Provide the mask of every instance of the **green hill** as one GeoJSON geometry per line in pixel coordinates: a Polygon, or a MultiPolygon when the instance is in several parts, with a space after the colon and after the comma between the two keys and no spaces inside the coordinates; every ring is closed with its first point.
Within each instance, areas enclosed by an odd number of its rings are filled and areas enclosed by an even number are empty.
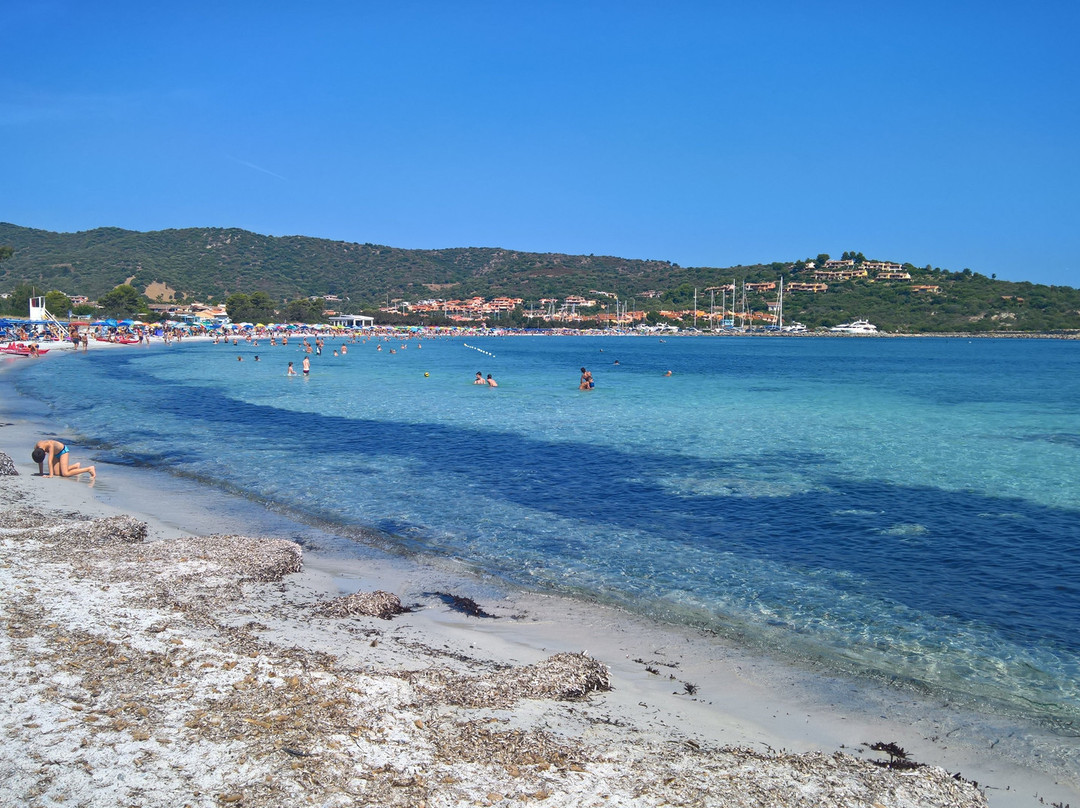
{"type": "MultiPolygon", "coordinates": [[[[0,263],[0,293],[24,283],[94,299],[126,282],[153,299],[225,300],[232,293],[264,292],[276,301],[331,294],[348,299],[347,312],[373,308],[392,300],[512,296],[535,304],[543,297],[595,296],[594,290],[615,294],[624,302],[633,298],[638,310],[690,309],[697,288],[699,310],[709,309],[708,288],[736,282],[813,281],[799,260],[752,266],[684,268],[666,261],[633,260],[607,256],[530,253],[494,248],[415,250],[296,236],[270,237],[238,229],[195,228],[139,232],[106,227],[77,233],[55,233],[0,222],[0,247],[11,247],[11,256],[0,263]]],[[[1073,288],[998,281],[967,270],[960,272],[903,264],[911,280],[882,281],[864,278],[829,283],[827,292],[790,291],[785,297],[785,319],[802,321],[810,328],[864,316],[888,332],[1037,331],[1080,329],[1080,292],[1073,288]],[[915,285],[938,287],[938,291],[915,291],[915,285]]],[[[749,307],[762,312],[776,292],[749,295],[749,307]]]]}

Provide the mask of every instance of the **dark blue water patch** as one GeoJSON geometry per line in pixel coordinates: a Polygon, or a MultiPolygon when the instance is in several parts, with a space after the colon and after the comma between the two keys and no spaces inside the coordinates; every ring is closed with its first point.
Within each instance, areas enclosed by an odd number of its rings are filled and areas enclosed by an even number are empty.
{"type": "Polygon", "coordinates": [[[1017,440],[1028,441],[1041,441],[1054,444],[1068,446],[1074,448],[1080,448],[1080,434],[1070,433],[1050,433],[1048,434],[1035,434],[1025,435],[1017,438],[1017,440]]]}

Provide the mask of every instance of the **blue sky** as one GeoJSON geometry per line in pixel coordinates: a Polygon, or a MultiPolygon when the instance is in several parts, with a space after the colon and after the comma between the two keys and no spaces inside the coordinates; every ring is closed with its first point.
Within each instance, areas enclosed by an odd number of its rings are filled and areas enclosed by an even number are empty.
{"type": "Polygon", "coordinates": [[[669,260],[684,266],[728,266],[858,250],[870,257],[1080,287],[1080,50],[1080,4],[1073,2],[611,2],[144,2],[9,2],[0,7],[0,220],[43,229],[237,227],[272,235],[298,234],[411,248],[477,246],[669,260]]]}

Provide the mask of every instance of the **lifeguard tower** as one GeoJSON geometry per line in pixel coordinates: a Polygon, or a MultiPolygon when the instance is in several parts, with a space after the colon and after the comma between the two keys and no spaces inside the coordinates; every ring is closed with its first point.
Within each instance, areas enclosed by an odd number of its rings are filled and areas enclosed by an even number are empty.
{"type": "Polygon", "coordinates": [[[29,318],[32,324],[43,324],[52,338],[58,341],[63,341],[67,338],[68,332],[64,325],[59,322],[45,307],[45,297],[30,297],[29,302],[29,318]]]}

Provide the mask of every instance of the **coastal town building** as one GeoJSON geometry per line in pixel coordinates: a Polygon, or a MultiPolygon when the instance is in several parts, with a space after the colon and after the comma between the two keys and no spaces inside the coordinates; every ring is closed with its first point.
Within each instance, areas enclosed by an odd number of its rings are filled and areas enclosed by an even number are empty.
{"type": "MultiPolygon", "coordinates": [[[[849,280],[857,278],[868,277],[868,273],[866,269],[862,267],[855,267],[852,263],[852,266],[843,269],[833,270],[828,269],[822,270],[815,270],[813,274],[815,280],[849,280]]],[[[833,262],[827,262],[827,266],[833,262]]]]}
{"type": "Polygon", "coordinates": [[[338,325],[346,327],[370,327],[374,325],[374,318],[370,316],[356,315],[336,315],[328,318],[330,325],[338,325]]]}

